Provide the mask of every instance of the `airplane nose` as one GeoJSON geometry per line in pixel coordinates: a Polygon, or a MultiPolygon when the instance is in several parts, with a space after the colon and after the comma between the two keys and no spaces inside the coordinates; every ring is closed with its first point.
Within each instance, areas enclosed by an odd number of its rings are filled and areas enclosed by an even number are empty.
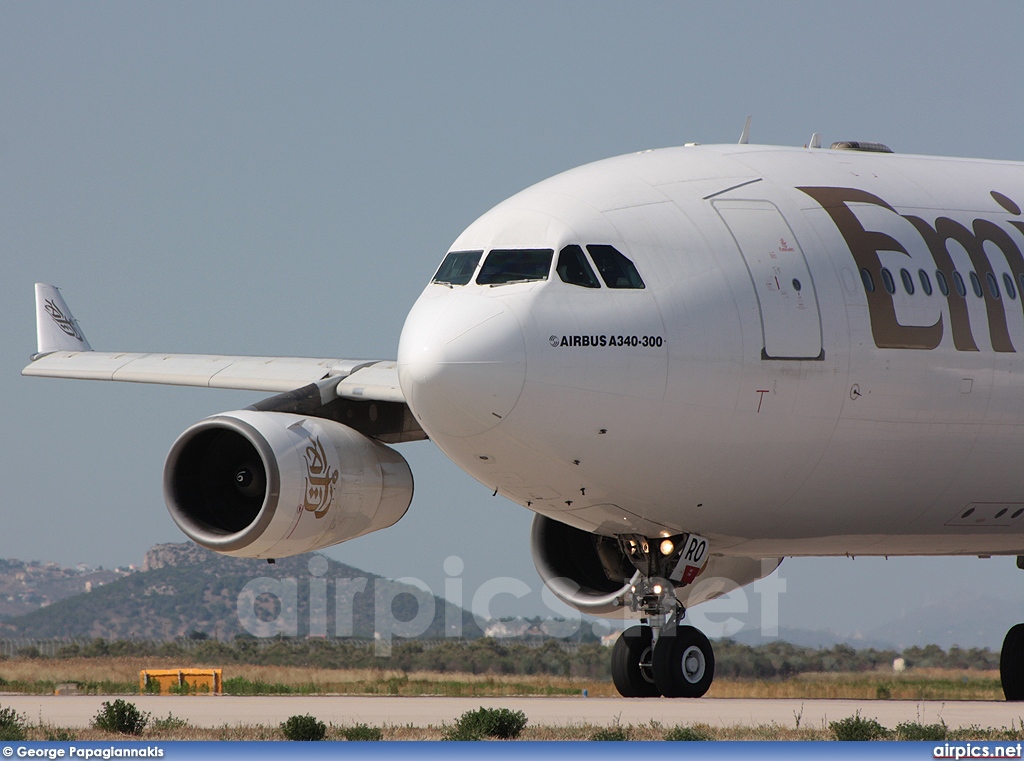
{"type": "Polygon", "coordinates": [[[449,299],[421,299],[408,317],[400,339],[398,365],[400,383],[410,407],[428,434],[461,437],[479,435],[498,425],[517,403],[525,380],[526,358],[524,337],[520,322],[510,308],[499,299],[468,294],[453,294],[449,299]]]}

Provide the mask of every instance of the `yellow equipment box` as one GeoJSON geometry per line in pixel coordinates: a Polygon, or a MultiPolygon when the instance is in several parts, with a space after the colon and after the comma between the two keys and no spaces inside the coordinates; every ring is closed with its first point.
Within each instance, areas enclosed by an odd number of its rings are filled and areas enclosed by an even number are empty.
{"type": "Polygon", "coordinates": [[[208,669],[189,668],[185,669],[149,669],[140,671],[139,686],[141,694],[222,694],[222,669],[208,669]]]}

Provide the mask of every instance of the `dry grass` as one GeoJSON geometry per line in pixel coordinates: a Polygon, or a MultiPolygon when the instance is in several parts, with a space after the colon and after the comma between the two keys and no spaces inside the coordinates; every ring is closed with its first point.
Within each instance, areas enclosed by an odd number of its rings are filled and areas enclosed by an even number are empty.
{"type": "Polygon", "coordinates": [[[225,678],[240,677],[253,682],[299,686],[312,684],[323,687],[325,692],[356,694],[436,694],[440,695],[463,694],[471,696],[557,693],[564,694],[575,694],[586,688],[594,695],[613,695],[615,690],[611,683],[543,675],[508,675],[430,672],[420,671],[406,672],[389,669],[361,669],[345,670],[268,666],[238,666],[231,667],[225,678]]]}
{"type": "Polygon", "coordinates": [[[19,659],[0,661],[0,677],[8,681],[99,682],[104,681],[138,682],[139,672],[142,668],[169,668],[179,666],[165,659],[113,658],[35,659],[19,659]]]}
{"type": "MultiPolygon", "coordinates": [[[[788,728],[777,725],[714,727],[704,724],[689,725],[709,738],[716,740],[832,740],[832,736],[826,729],[800,729],[788,728]]],[[[589,740],[595,732],[608,727],[585,724],[563,727],[526,726],[519,740],[555,741],[562,740],[589,740]]],[[[666,734],[672,727],[653,721],[643,725],[629,725],[624,727],[630,740],[645,741],[654,741],[663,740],[666,734]]]]}
{"type": "Polygon", "coordinates": [[[777,681],[754,680],[716,679],[708,693],[708,697],[751,698],[845,699],[958,700],[1003,700],[998,672],[936,669],[911,669],[899,674],[887,671],[852,673],[808,673],[777,681]]]}
{"type": "MultiPolygon", "coordinates": [[[[498,697],[524,695],[572,695],[586,689],[592,697],[617,695],[611,682],[538,675],[509,675],[421,672],[405,672],[387,669],[358,669],[350,670],[237,664],[228,666],[224,675],[226,680],[241,678],[265,687],[265,692],[293,691],[308,694],[431,695],[478,697],[498,697]]],[[[809,673],[782,680],[715,679],[708,696],[722,698],[870,699],[941,700],[1002,700],[1002,693],[997,671],[910,669],[898,675],[888,671],[849,673],[809,673]]],[[[174,668],[182,665],[170,658],[79,658],[61,660],[17,659],[0,662],[0,677],[10,683],[3,689],[38,693],[52,690],[53,685],[70,682],[94,686],[93,692],[134,693],[141,668],[174,668]]]]}

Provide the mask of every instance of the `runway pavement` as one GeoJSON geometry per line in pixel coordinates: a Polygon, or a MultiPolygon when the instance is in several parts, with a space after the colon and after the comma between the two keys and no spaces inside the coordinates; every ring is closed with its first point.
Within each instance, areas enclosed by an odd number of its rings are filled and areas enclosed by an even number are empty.
{"type": "MultiPolygon", "coordinates": [[[[275,725],[296,714],[308,714],[337,725],[365,724],[426,727],[456,720],[463,712],[483,706],[523,710],[531,723],[553,726],[580,725],[640,724],[655,720],[666,726],[701,723],[717,726],[776,724],[793,727],[799,717],[801,727],[821,727],[860,711],[865,718],[875,718],[890,729],[905,720],[931,724],[942,720],[951,728],[978,725],[982,727],[1023,726],[1024,704],[997,701],[951,702],[759,699],[637,699],[566,697],[482,698],[340,696],[126,696],[128,700],[159,719],[171,714],[196,726],[275,725]]],[[[0,704],[26,715],[31,723],[39,721],[65,727],[88,727],[103,702],[116,699],[109,696],[33,696],[0,694],[0,704]]]]}

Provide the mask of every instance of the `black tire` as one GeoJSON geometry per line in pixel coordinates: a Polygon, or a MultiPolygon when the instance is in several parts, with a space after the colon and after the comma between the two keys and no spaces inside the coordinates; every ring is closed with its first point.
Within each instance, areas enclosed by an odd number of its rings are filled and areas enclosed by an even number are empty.
{"type": "Polygon", "coordinates": [[[664,630],[656,645],[654,652],[653,667],[655,684],[665,697],[701,697],[707,692],[713,680],[715,663],[712,646],[706,636],[692,626],[682,625],[673,630],[664,630]]]}
{"type": "Polygon", "coordinates": [[[1009,701],[1024,701],[1024,624],[1017,624],[1008,631],[1002,646],[1000,658],[1000,677],[1005,699],[1009,701]]]}
{"type": "Polygon", "coordinates": [[[656,686],[652,672],[652,629],[647,626],[634,626],[625,630],[616,642],[612,652],[612,677],[616,688],[622,697],[657,697],[661,694],[656,686]]]}

